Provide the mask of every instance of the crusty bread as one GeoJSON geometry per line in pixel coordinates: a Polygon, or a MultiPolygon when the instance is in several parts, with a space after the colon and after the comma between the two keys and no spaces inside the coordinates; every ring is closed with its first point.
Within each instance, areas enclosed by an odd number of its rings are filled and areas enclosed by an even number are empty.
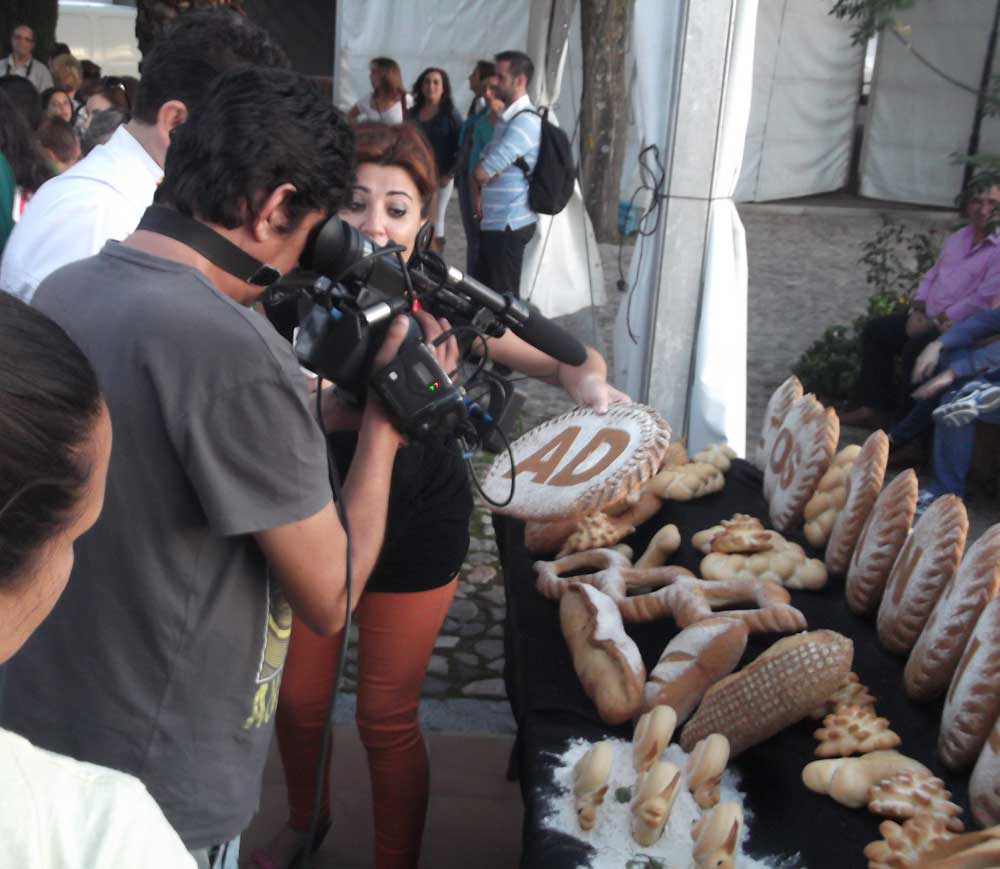
{"type": "Polygon", "coordinates": [[[847,570],[863,526],[881,490],[887,463],[889,447],[888,436],[881,430],[872,433],[865,442],[860,453],[848,472],[846,501],[836,517],[827,545],[825,559],[827,568],[833,575],[844,575],[847,570]]]}
{"type": "Polygon", "coordinates": [[[894,562],[907,537],[915,511],[918,492],[918,480],[913,469],[907,469],[900,474],[882,491],[862,528],[848,569],[846,585],[846,601],[851,610],[861,616],[876,612],[894,562]]]}
{"type": "Polygon", "coordinates": [[[825,409],[811,394],[802,397],[792,405],[774,441],[764,472],[764,493],[768,501],[770,517],[774,528],[783,532],[792,530],[801,520],[805,506],[828,467],[833,456],[839,435],[839,419],[833,409],[825,409]]]}
{"type": "Polygon", "coordinates": [[[853,642],[834,631],[818,630],[780,639],[745,668],[725,678],[710,688],[695,714],[684,728],[680,741],[683,748],[689,751],[702,739],[712,733],[720,733],[729,739],[732,757],[775,734],[805,717],[835,691],[850,671],[853,658],[853,642]]]}
{"type": "Polygon", "coordinates": [[[935,500],[917,522],[894,563],[878,613],[877,626],[879,640],[885,648],[898,654],[905,654],[914,646],[942,591],[954,575],[962,555],[968,528],[967,514],[962,500],[955,495],[945,495],[935,500]]]}
{"type": "Polygon", "coordinates": [[[746,647],[748,632],[744,621],[723,617],[716,617],[703,620],[685,628],[668,643],[644,688],[644,710],[663,705],[673,707],[679,722],[685,721],[700,701],[710,686],[733,670],[738,663],[746,647]]]}
{"type": "Polygon", "coordinates": [[[928,701],[945,692],[971,633],[982,610],[1000,589],[1000,523],[990,528],[970,547],[953,579],[946,586],[909,657],[904,674],[906,692],[913,700],[928,701]]]}
{"type": "Polygon", "coordinates": [[[634,642],[625,633],[617,606],[611,598],[590,585],[572,584],[560,600],[560,623],[573,660],[574,668],[586,692],[594,703],[601,719],[608,724],[622,723],[637,713],[642,703],[642,691],[646,675],[640,652],[634,642]]]}
{"type": "Polygon", "coordinates": [[[779,385],[770,398],[767,405],[757,447],[757,464],[762,470],[766,465],[769,459],[774,441],[792,405],[803,396],[803,387],[798,378],[792,375],[779,385]]]}
{"type": "Polygon", "coordinates": [[[944,706],[938,744],[939,753],[949,769],[960,770],[973,766],[1000,712],[1000,598],[994,597],[983,610],[970,637],[951,682],[944,706]]]}
{"type": "Polygon", "coordinates": [[[971,812],[976,821],[983,826],[992,826],[1000,823],[1000,718],[992,728],[988,738],[981,751],[969,781],[969,799],[971,812]]]}

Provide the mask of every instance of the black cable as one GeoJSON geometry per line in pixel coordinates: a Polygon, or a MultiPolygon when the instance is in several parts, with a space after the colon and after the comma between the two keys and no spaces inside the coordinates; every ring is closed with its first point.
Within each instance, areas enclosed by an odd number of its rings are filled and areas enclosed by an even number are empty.
{"type": "Polygon", "coordinates": [[[381,257],[395,254],[398,255],[402,252],[405,252],[405,247],[391,242],[390,244],[373,251],[355,260],[342,271],[332,283],[340,283],[347,274],[362,264],[368,261],[377,259],[381,257]]]}
{"type": "MultiPolygon", "coordinates": [[[[324,725],[321,754],[317,769],[317,777],[309,830],[302,839],[301,845],[288,869],[308,869],[314,865],[313,853],[318,846],[317,838],[319,831],[321,806],[326,778],[324,774],[330,755],[336,702],[345,666],[352,615],[352,552],[349,522],[339,474],[329,438],[326,438],[328,466],[328,474],[333,493],[335,508],[345,533],[345,595],[345,616],[337,671],[324,725]]],[[[323,377],[318,377],[316,392],[316,411],[319,424],[323,427],[322,404],[322,389],[323,377]]],[[[332,827],[332,805],[329,823],[332,827]]]]}
{"type": "Polygon", "coordinates": [[[510,442],[500,427],[494,423],[493,428],[504,443],[505,448],[510,460],[510,464],[512,472],[511,477],[510,493],[506,500],[502,502],[494,501],[488,496],[484,492],[477,478],[470,459],[466,457],[466,462],[470,477],[478,492],[485,501],[492,506],[500,508],[504,507],[512,502],[515,492],[515,487],[516,473],[513,472],[515,468],[515,461],[510,442]]]}
{"type": "MultiPolygon", "coordinates": [[[[464,385],[473,382],[483,371],[489,360],[489,351],[486,333],[474,326],[466,324],[461,324],[444,331],[432,342],[432,346],[438,346],[450,337],[458,333],[471,331],[479,338],[482,345],[482,352],[480,356],[480,360],[472,374],[462,380],[459,385],[464,385]]],[[[453,379],[458,369],[449,373],[449,377],[453,379]]]]}

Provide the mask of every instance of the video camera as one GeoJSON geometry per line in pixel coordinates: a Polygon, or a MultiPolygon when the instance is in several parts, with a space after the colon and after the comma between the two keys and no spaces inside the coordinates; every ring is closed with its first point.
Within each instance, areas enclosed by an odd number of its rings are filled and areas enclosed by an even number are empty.
{"type": "MultiPolygon", "coordinates": [[[[395,359],[381,370],[372,371],[373,359],[394,316],[422,308],[437,317],[447,317],[455,326],[453,332],[470,331],[482,337],[502,335],[508,328],[524,340],[567,365],[580,365],[586,360],[586,350],[576,339],[549,321],[533,307],[512,295],[498,293],[429,253],[418,254],[414,263],[405,263],[399,245],[380,247],[335,215],[314,229],[300,259],[301,268],[314,277],[309,283],[273,287],[269,294],[273,302],[303,293],[309,301],[293,347],[301,364],[337,385],[339,391],[360,402],[369,387],[380,397],[401,433],[418,440],[450,434],[479,435],[503,412],[491,406],[488,413],[464,389],[483,370],[486,354],[472,376],[462,385],[441,367],[415,323],[395,359]]],[[[465,345],[474,354],[475,341],[465,345]]],[[[508,398],[512,390],[500,390],[508,398]]]]}

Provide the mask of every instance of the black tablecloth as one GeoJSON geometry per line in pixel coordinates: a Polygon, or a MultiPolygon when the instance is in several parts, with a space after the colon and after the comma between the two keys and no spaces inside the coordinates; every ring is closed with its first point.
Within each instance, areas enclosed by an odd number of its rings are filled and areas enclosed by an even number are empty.
{"type": "MultiPolygon", "coordinates": [[[[631,724],[612,728],[602,722],[579,683],[559,627],[558,604],[543,598],[534,588],[533,558],[523,546],[523,523],[498,517],[495,522],[507,589],[506,662],[505,680],[519,732],[514,757],[525,807],[522,867],[576,867],[586,860],[590,848],[582,842],[541,827],[547,802],[557,794],[552,775],[555,758],[573,737],[594,741],[610,736],[631,738],[631,724]]],[[[864,866],[863,847],[878,837],[879,818],[864,810],[853,811],[807,790],[801,782],[802,767],[813,759],[816,742],[811,732],[820,724],[810,719],[747,751],[731,763],[742,775],[742,787],[753,815],[748,851],[754,856],[801,853],[802,865],[815,869],[864,866]]],[[[890,654],[878,644],[873,621],[857,618],[845,605],[842,577],[835,577],[819,592],[792,592],[792,603],[805,613],[810,629],[829,628],[851,637],[855,643],[854,670],[877,698],[877,713],[888,718],[903,742],[899,750],[919,760],[944,779],[956,802],[966,809],[964,820],[971,826],[967,798],[967,776],[948,775],[935,753],[942,702],[920,705],[907,699],[901,682],[905,659],[890,654]]],[[[738,512],[750,513],[769,525],[760,472],[746,462],[736,461],[720,493],[688,503],[665,503],[659,514],[626,540],[640,554],[655,531],[671,521],[680,529],[683,545],[670,563],[681,563],[696,572],[702,556],[689,544],[692,534],[738,512]]],[[[679,631],[672,619],[626,627],[641,650],[647,669],[652,669],[668,640],[679,631]]],[[[741,667],[774,642],[778,635],[752,634],[741,667]]]]}

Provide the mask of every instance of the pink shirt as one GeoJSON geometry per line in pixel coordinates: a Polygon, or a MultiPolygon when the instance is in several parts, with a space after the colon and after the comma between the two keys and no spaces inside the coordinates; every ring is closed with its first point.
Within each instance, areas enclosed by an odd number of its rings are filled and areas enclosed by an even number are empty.
{"type": "Polygon", "coordinates": [[[928,316],[935,317],[942,314],[952,322],[959,322],[977,311],[993,308],[1000,300],[1000,239],[995,233],[973,247],[974,229],[969,225],[950,236],[944,243],[941,253],[934,266],[924,275],[914,296],[914,300],[925,302],[928,316]]]}

